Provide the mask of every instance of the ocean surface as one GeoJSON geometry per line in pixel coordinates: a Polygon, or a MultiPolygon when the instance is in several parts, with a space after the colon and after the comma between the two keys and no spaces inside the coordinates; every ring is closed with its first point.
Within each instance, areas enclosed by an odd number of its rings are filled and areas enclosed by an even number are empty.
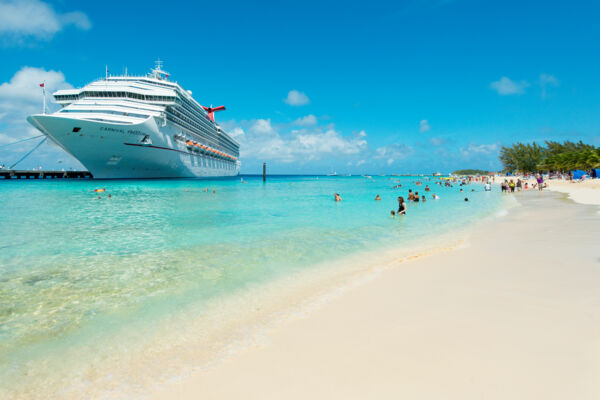
{"type": "Polygon", "coordinates": [[[265,184],[260,177],[250,176],[242,178],[210,180],[35,181],[0,181],[0,396],[47,398],[129,398],[160,379],[177,379],[183,370],[207,365],[232,350],[232,343],[240,343],[252,336],[260,322],[284,312],[286,304],[296,304],[313,289],[321,290],[347,272],[358,273],[370,255],[397,250],[410,254],[410,250],[462,231],[476,221],[496,216],[507,205],[500,191],[484,192],[481,185],[440,187],[433,178],[377,176],[363,177],[270,176],[265,184]],[[409,187],[427,196],[427,203],[409,204],[407,216],[392,218],[389,211],[397,209],[397,195],[407,196],[409,187]],[[333,202],[333,193],[339,193],[344,201],[333,202]],[[434,201],[432,192],[441,197],[434,201]],[[383,200],[373,200],[378,193],[383,200]],[[403,188],[392,189],[400,182],[403,188]]]}

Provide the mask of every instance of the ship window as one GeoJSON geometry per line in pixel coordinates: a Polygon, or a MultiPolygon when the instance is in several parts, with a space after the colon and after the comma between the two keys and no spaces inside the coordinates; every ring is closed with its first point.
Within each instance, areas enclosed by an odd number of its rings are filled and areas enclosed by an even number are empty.
{"type": "Polygon", "coordinates": [[[73,132],[78,132],[82,129],[79,127],[74,127],[72,131],[73,132]]]}

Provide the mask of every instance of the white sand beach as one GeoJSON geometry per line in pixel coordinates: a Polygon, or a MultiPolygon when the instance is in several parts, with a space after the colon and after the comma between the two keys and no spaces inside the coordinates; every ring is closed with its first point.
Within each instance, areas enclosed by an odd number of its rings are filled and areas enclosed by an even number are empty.
{"type": "MultiPolygon", "coordinates": [[[[267,334],[271,343],[242,351],[209,370],[195,372],[181,382],[164,385],[151,399],[232,399],[237,398],[286,399],[392,399],[600,399],[600,289],[599,247],[600,229],[598,207],[573,203],[564,193],[528,191],[514,195],[520,204],[503,217],[473,231],[465,247],[400,264],[382,272],[376,277],[332,300],[305,318],[292,321],[267,334]]],[[[600,191],[585,184],[558,183],[550,181],[550,189],[567,192],[578,202],[600,204],[600,191]]]]}
{"type": "Polygon", "coordinates": [[[550,190],[565,193],[573,200],[578,203],[585,204],[599,204],[600,194],[600,179],[589,179],[581,181],[579,180],[573,181],[556,179],[547,181],[549,191],[550,190]]]}

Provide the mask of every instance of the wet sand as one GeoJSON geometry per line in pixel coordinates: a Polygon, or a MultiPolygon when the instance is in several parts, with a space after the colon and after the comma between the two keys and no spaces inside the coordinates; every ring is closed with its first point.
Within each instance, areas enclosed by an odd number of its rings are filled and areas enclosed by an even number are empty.
{"type": "Polygon", "coordinates": [[[303,319],[296,319],[268,333],[270,343],[248,349],[229,358],[213,369],[195,372],[181,382],[166,384],[152,399],[218,399],[239,398],[284,399],[328,398],[360,399],[369,398],[446,399],[600,399],[600,289],[600,245],[600,214],[597,206],[576,204],[563,193],[528,191],[514,195],[522,205],[511,209],[507,215],[473,231],[465,247],[404,263],[382,271],[376,277],[332,300],[303,319]]]}

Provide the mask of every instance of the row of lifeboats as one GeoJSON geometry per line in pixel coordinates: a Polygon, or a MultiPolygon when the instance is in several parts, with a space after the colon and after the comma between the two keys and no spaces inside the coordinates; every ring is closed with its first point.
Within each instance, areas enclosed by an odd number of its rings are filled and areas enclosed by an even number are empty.
{"type": "Polygon", "coordinates": [[[226,159],[237,160],[237,158],[225,153],[220,151],[201,144],[191,140],[187,140],[186,143],[188,149],[192,151],[202,151],[206,153],[204,154],[209,154],[215,156],[226,158],[226,159]]]}

